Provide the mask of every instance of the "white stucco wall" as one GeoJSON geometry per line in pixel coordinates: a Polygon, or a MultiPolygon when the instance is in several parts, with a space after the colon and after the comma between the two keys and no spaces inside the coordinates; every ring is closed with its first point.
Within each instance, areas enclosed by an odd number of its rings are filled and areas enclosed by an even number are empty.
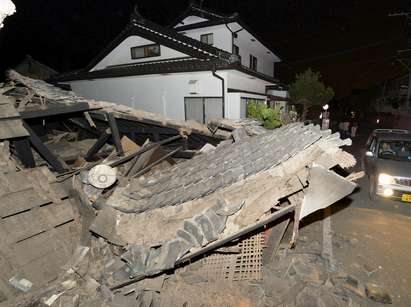
{"type": "MultiPolygon", "coordinates": [[[[250,54],[257,57],[257,71],[270,76],[274,76],[274,63],[280,62],[281,60],[246,30],[242,30],[237,33],[237,38],[234,39],[234,44],[239,47],[239,54],[241,57],[241,64],[244,66],[249,67],[250,63],[250,54]]],[[[225,24],[188,30],[180,32],[192,38],[199,40],[202,34],[213,33],[214,39],[214,46],[231,53],[232,51],[232,34],[225,24]]],[[[236,22],[228,24],[228,27],[234,32],[243,28],[236,22]]],[[[189,16],[193,18],[193,22],[195,16],[189,16]]]]}
{"type": "Polygon", "coordinates": [[[234,70],[227,71],[228,77],[227,88],[239,90],[252,92],[262,94],[264,95],[266,91],[266,86],[272,84],[272,83],[262,80],[244,73],[234,70]]]}
{"type": "MultiPolygon", "coordinates": [[[[184,97],[221,97],[221,81],[213,76],[211,72],[198,72],[196,73],[179,73],[167,75],[158,75],[136,76],[116,78],[110,78],[91,80],[74,81],[70,82],[73,91],[77,94],[86,98],[113,102],[155,113],[159,113],[171,118],[185,120],[184,105],[184,97]],[[189,94],[189,80],[198,80],[199,84],[199,94],[189,94]]],[[[225,71],[218,74],[226,78],[225,71]]]]}
{"type": "MultiPolygon", "coordinates": [[[[171,118],[185,120],[184,103],[184,97],[221,97],[222,93],[222,85],[221,80],[213,76],[209,70],[204,72],[195,72],[179,73],[163,75],[150,75],[75,81],[70,82],[73,91],[80,96],[91,99],[108,101],[125,105],[138,109],[161,114],[171,118]],[[198,80],[198,92],[195,94],[190,94],[190,80],[198,80]]],[[[258,95],[265,93],[265,86],[271,84],[263,80],[255,78],[251,79],[249,75],[243,73],[235,70],[223,70],[216,73],[225,80],[225,118],[240,119],[240,101],[241,97],[246,97],[264,99],[265,95],[258,95]],[[245,92],[239,93],[228,93],[228,88],[241,90],[245,92]]]]}
{"type": "Polygon", "coordinates": [[[92,69],[92,71],[106,68],[108,66],[143,62],[157,60],[174,59],[172,58],[188,57],[188,55],[162,45],[161,44],[160,49],[161,54],[160,56],[137,59],[131,59],[131,48],[133,47],[142,46],[155,43],[139,36],[130,36],[121,43],[113,50],[101,61],[92,69]]]}
{"type": "Polygon", "coordinates": [[[231,32],[227,29],[225,25],[217,25],[213,26],[195,29],[190,30],[186,30],[180,33],[197,40],[200,40],[201,35],[206,34],[213,33],[213,38],[214,42],[213,46],[231,53],[232,51],[232,45],[231,32]]]}
{"type": "MultiPolygon", "coordinates": [[[[270,76],[274,76],[274,62],[280,62],[280,59],[275,55],[267,48],[246,30],[242,30],[237,33],[237,38],[234,39],[234,44],[239,47],[239,53],[241,57],[241,62],[243,66],[249,67],[250,63],[250,54],[257,57],[257,71],[265,74],[270,76]]],[[[242,28],[238,23],[232,23],[228,25],[232,31],[236,31],[242,28]]]]}
{"type": "Polygon", "coordinates": [[[226,96],[227,101],[226,106],[226,117],[232,119],[240,119],[240,101],[241,97],[240,93],[228,93],[226,96]]]}

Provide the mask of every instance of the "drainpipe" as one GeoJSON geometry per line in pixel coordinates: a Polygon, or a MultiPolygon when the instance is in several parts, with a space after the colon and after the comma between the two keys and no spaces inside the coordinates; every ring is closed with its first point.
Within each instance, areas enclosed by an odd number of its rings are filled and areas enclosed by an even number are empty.
{"type": "Polygon", "coordinates": [[[212,71],[212,75],[220,80],[221,80],[222,86],[222,115],[224,119],[225,117],[225,82],[224,78],[216,74],[216,69],[215,67],[212,71]]]}

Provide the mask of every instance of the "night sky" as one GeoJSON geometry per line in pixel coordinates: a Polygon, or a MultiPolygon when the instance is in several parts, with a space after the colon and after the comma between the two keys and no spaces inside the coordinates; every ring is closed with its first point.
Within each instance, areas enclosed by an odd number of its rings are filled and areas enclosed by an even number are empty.
{"type": "MultiPolygon", "coordinates": [[[[321,72],[326,83],[332,86],[340,97],[348,95],[354,90],[370,88],[384,80],[404,74],[405,70],[399,64],[393,64],[396,50],[407,48],[407,29],[405,17],[388,17],[388,13],[411,10],[410,0],[373,1],[369,0],[319,0],[315,1],[285,0],[237,1],[233,0],[204,0],[204,6],[225,13],[240,12],[240,18],[263,37],[269,46],[281,56],[284,62],[279,69],[281,81],[288,83],[296,73],[310,67],[321,72]]],[[[45,0],[13,0],[17,8],[17,13],[5,20],[5,25],[0,34],[2,60],[0,67],[0,72],[19,63],[27,54],[61,72],[82,68],[89,63],[94,56],[119,33],[128,22],[132,7],[137,3],[143,16],[162,25],[170,24],[187,6],[188,1],[148,0],[135,1],[131,0],[75,0],[67,1],[45,0]]]]}

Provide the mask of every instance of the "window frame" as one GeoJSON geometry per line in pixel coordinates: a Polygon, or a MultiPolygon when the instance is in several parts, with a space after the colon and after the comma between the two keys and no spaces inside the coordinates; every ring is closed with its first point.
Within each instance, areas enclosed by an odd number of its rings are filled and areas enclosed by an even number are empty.
{"type": "Polygon", "coordinates": [[[254,71],[257,71],[258,61],[257,57],[253,56],[255,55],[250,54],[249,59],[249,68],[254,71]]]}
{"type": "Polygon", "coordinates": [[[152,43],[154,44],[150,44],[139,46],[131,47],[130,49],[131,59],[134,60],[148,58],[156,57],[161,56],[161,48],[160,44],[156,43],[152,43]],[[134,57],[133,52],[133,50],[138,49],[142,49],[144,50],[146,48],[152,47],[154,46],[158,46],[158,54],[154,55],[144,56],[138,57],[134,57]]]}
{"type": "Polygon", "coordinates": [[[235,55],[239,55],[237,56],[241,55],[239,53],[239,46],[235,44],[233,44],[233,54],[235,55]]]}
{"type": "Polygon", "coordinates": [[[213,46],[214,44],[214,33],[210,32],[212,33],[208,33],[202,34],[200,36],[200,42],[201,42],[210,46],[213,46]],[[203,38],[204,37],[209,37],[210,35],[212,39],[212,43],[210,43],[212,44],[208,43],[208,38],[206,43],[205,41],[204,43],[203,38]]]}

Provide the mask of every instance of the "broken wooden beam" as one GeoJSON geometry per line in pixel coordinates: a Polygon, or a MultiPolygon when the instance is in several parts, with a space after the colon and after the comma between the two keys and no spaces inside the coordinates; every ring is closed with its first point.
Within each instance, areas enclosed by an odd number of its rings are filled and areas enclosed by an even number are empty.
{"type": "Polygon", "coordinates": [[[14,147],[16,151],[17,156],[26,168],[33,168],[36,166],[32,151],[31,150],[30,143],[28,138],[23,138],[21,139],[17,139],[13,141],[14,147]]]}
{"type": "Polygon", "coordinates": [[[178,148],[163,156],[146,167],[135,174],[133,177],[137,177],[142,175],[150,170],[155,166],[166,160],[182,149],[182,147],[178,147],[178,148]]]}
{"type": "Polygon", "coordinates": [[[94,155],[105,145],[109,138],[110,138],[111,134],[106,130],[100,136],[95,143],[89,150],[86,155],[85,158],[86,161],[91,161],[94,155]]]}
{"type": "Polygon", "coordinates": [[[25,129],[29,132],[30,136],[29,137],[30,142],[32,145],[38,152],[46,162],[50,164],[55,171],[59,173],[64,173],[66,170],[58,159],[47,147],[41,140],[28,124],[24,121],[23,120],[23,125],[25,129]]]}
{"type": "Polygon", "coordinates": [[[113,114],[114,113],[108,113],[108,120],[111,131],[112,138],[116,148],[117,154],[118,156],[122,156],[124,155],[124,151],[122,146],[121,141],[119,129],[117,125],[116,120],[113,114]]]}

